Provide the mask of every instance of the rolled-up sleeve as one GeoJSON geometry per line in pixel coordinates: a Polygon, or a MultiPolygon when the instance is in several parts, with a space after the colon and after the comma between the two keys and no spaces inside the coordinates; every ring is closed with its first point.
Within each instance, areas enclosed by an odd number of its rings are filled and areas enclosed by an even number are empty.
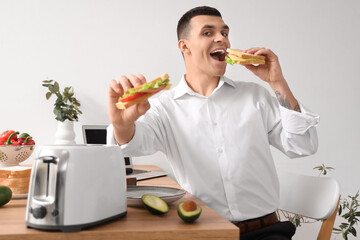
{"type": "Polygon", "coordinates": [[[318,146],[318,138],[317,134],[316,127],[319,123],[319,116],[313,113],[306,109],[303,105],[299,104],[300,106],[301,112],[296,111],[287,109],[279,105],[280,111],[280,120],[275,126],[269,134],[269,138],[270,144],[278,149],[288,156],[292,158],[311,155],[317,152],[318,146]]]}
{"type": "Polygon", "coordinates": [[[319,116],[307,110],[304,106],[300,105],[301,112],[290,110],[281,106],[280,107],[280,114],[282,121],[282,125],[285,131],[289,133],[298,134],[305,134],[311,127],[315,127],[318,125],[319,121],[319,116]]]}

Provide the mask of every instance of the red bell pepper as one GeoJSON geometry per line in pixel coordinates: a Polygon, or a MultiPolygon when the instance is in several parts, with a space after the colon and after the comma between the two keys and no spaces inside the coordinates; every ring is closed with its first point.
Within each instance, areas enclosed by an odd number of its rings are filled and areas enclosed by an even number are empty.
{"type": "MultiPolygon", "coordinates": [[[[13,134],[15,131],[11,130],[8,130],[4,131],[2,134],[1,132],[0,138],[0,142],[4,142],[8,141],[9,136],[13,134]]],[[[15,140],[17,138],[16,134],[15,136],[14,134],[12,138],[15,140]]]]}
{"type": "Polygon", "coordinates": [[[19,145],[35,145],[35,141],[31,139],[33,138],[30,136],[25,137],[27,138],[23,137],[18,138],[18,141],[19,145]]]}
{"type": "Polygon", "coordinates": [[[28,133],[23,133],[18,136],[19,132],[18,131],[16,132],[12,130],[6,130],[8,131],[4,131],[0,136],[0,145],[35,145],[35,141],[32,138],[28,133]]]}
{"type": "Polygon", "coordinates": [[[19,145],[18,141],[17,140],[17,134],[19,134],[19,132],[14,132],[10,134],[6,142],[4,142],[4,145],[19,145]]]}
{"type": "Polygon", "coordinates": [[[19,144],[20,145],[24,145],[24,142],[26,138],[22,137],[18,137],[18,140],[17,140],[19,144]]]}
{"type": "MultiPolygon", "coordinates": [[[[18,145],[22,145],[17,141],[19,140],[14,141],[16,140],[11,140],[11,143],[9,145],[15,146],[18,145]]],[[[4,144],[5,144],[5,143],[4,142],[4,144]]]]}

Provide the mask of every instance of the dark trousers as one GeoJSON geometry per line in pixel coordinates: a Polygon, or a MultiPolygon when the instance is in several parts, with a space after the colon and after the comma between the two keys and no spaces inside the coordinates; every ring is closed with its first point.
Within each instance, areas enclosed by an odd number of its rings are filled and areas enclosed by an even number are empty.
{"type": "Polygon", "coordinates": [[[292,236],[295,234],[296,228],[292,223],[288,221],[283,221],[285,222],[279,222],[263,228],[250,232],[242,234],[240,232],[240,240],[291,240],[292,236]]]}

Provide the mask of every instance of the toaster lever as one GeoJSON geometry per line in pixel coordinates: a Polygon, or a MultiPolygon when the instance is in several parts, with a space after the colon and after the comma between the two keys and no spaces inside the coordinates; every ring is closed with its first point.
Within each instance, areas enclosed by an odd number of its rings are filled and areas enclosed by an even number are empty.
{"type": "Polygon", "coordinates": [[[39,158],[45,163],[52,163],[57,164],[56,158],[53,156],[44,156],[39,158]]]}

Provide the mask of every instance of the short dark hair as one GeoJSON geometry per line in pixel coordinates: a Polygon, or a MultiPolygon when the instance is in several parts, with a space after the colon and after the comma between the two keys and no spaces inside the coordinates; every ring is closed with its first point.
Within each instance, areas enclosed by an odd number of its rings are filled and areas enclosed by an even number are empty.
{"type": "Polygon", "coordinates": [[[194,17],[200,15],[206,15],[222,17],[220,12],[216,9],[211,7],[205,6],[199,6],[201,7],[196,7],[188,11],[182,16],[178,22],[177,29],[177,34],[178,40],[179,40],[186,37],[189,31],[190,20],[194,17]]]}

